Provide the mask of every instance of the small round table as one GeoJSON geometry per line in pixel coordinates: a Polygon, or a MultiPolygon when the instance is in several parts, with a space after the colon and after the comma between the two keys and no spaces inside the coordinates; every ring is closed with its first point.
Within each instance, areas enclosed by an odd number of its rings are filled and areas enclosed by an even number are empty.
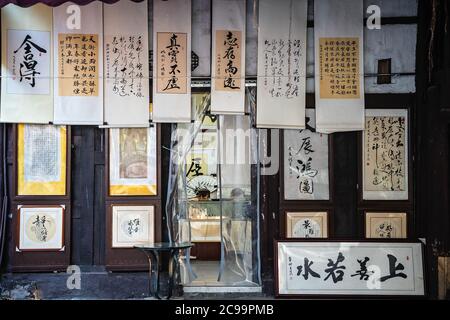
{"type": "Polygon", "coordinates": [[[158,299],[161,299],[159,292],[160,288],[159,273],[159,268],[160,252],[169,252],[170,256],[169,261],[169,278],[168,295],[164,299],[170,299],[175,279],[176,271],[178,267],[179,253],[180,250],[191,248],[194,244],[187,242],[178,243],[172,242],[162,242],[158,243],[153,243],[138,245],[134,247],[145,253],[149,262],[149,274],[150,286],[153,290],[150,289],[150,296],[153,296],[158,299]]]}

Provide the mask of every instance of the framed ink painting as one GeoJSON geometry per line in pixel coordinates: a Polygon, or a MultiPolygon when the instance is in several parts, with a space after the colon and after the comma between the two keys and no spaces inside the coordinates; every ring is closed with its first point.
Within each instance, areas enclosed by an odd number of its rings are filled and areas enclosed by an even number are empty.
{"type": "Polygon", "coordinates": [[[363,200],[408,200],[409,185],[408,144],[408,113],[406,109],[366,109],[365,128],[363,135],[362,162],[362,179],[363,189],[362,196],[363,200]]]}
{"type": "Polygon", "coordinates": [[[18,224],[19,231],[18,250],[23,251],[60,251],[64,250],[64,212],[65,206],[61,205],[49,206],[42,206],[20,205],[18,208],[18,213],[19,217],[18,224]]]}

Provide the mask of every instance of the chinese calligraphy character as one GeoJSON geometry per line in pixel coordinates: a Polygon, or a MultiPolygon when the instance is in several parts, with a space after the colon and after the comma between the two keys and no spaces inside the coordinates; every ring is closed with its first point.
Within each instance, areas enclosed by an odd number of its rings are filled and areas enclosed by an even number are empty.
{"type": "Polygon", "coordinates": [[[132,236],[134,234],[138,233],[140,229],[140,219],[138,218],[134,219],[132,219],[128,221],[127,226],[127,231],[128,235],[132,236]]]}
{"type": "Polygon", "coordinates": [[[22,60],[20,63],[20,83],[24,79],[29,83],[31,87],[35,87],[35,76],[41,73],[36,70],[38,62],[34,57],[33,48],[37,51],[39,55],[47,53],[47,50],[38,45],[32,41],[32,37],[28,34],[27,34],[21,45],[14,51],[14,54],[18,53],[23,48],[23,55],[22,60]]]}
{"type": "Polygon", "coordinates": [[[41,218],[38,214],[35,219],[32,223],[34,225],[31,230],[34,231],[37,240],[41,242],[46,242],[47,240],[48,234],[48,230],[46,225],[47,221],[46,217],[44,214],[41,218]]]}
{"type": "Polygon", "coordinates": [[[396,257],[390,254],[387,255],[389,262],[389,275],[381,277],[379,281],[383,282],[392,278],[399,277],[404,279],[408,278],[406,274],[402,272],[397,273],[397,271],[401,271],[405,269],[404,268],[403,264],[399,263],[396,266],[397,259],[396,257]]]}
{"type": "MultiPolygon", "coordinates": [[[[356,273],[351,275],[351,277],[358,276],[360,276],[360,280],[362,280],[367,281],[369,278],[370,277],[369,272],[367,268],[367,263],[370,259],[367,257],[365,257],[364,260],[361,260],[357,259],[357,261],[360,265],[360,270],[356,271],[356,273]]],[[[375,271],[370,272],[373,274],[374,272],[375,271]]]]}
{"type": "Polygon", "coordinates": [[[339,252],[336,262],[332,262],[334,261],[332,259],[328,259],[328,264],[326,265],[330,268],[325,269],[325,272],[329,274],[324,279],[324,281],[331,277],[333,282],[336,283],[340,281],[343,281],[344,271],[347,268],[344,266],[338,266],[339,264],[345,260],[345,258],[341,252],[339,252]]]}
{"type": "Polygon", "coordinates": [[[308,280],[310,274],[312,277],[319,278],[320,278],[320,275],[311,269],[311,267],[314,262],[312,261],[310,262],[308,258],[304,258],[304,269],[303,269],[303,266],[297,266],[297,276],[300,276],[303,270],[305,271],[304,272],[302,276],[303,276],[305,280],[308,280]]]}

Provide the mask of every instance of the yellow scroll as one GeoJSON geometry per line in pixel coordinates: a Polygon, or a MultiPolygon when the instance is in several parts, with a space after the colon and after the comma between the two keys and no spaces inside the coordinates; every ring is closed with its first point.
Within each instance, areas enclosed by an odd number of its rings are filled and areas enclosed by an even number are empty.
{"type": "Polygon", "coordinates": [[[67,150],[67,131],[66,126],[38,125],[31,125],[19,124],[17,142],[18,150],[17,164],[18,184],[17,195],[66,195],[66,172],[67,150]]]}

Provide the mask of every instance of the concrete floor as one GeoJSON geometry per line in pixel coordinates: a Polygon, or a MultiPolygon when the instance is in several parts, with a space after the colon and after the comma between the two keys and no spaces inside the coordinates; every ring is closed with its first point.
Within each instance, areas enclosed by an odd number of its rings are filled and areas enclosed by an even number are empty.
{"type": "MultiPolygon", "coordinates": [[[[154,299],[149,297],[149,285],[148,274],[145,272],[124,273],[117,272],[113,273],[105,271],[103,268],[89,268],[81,273],[81,289],[69,289],[67,283],[70,275],[65,273],[8,273],[0,276],[0,300],[32,300],[36,299],[51,300],[126,300],[130,299],[135,300],[154,299]]],[[[271,299],[260,293],[252,293],[250,297],[248,293],[185,293],[183,294],[178,291],[174,291],[174,299],[250,299],[271,299]]],[[[203,269],[208,271],[215,270],[215,266],[210,265],[203,269]]],[[[162,285],[162,293],[165,293],[164,287],[162,285]]],[[[214,279],[217,272],[214,271],[214,279]]],[[[213,275],[210,271],[209,276],[213,275]]],[[[161,278],[165,278],[163,274],[161,278]]]]}

